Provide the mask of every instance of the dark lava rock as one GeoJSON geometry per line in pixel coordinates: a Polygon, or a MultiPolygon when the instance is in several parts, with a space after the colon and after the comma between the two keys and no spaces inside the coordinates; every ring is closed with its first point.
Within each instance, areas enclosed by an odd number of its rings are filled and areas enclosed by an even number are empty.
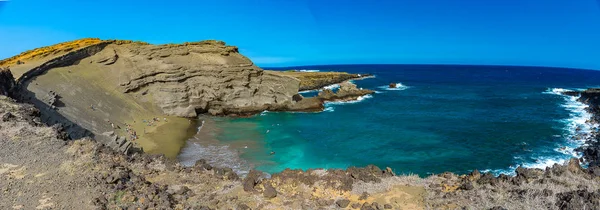
{"type": "Polygon", "coordinates": [[[588,169],[589,173],[591,174],[593,178],[598,177],[600,177],[600,167],[598,166],[594,166],[589,168],[588,169]]]}
{"type": "Polygon", "coordinates": [[[212,170],[213,168],[210,164],[209,165],[205,159],[201,159],[197,161],[196,160],[194,167],[206,170],[212,170]]]}
{"type": "Polygon", "coordinates": [[[214,168],[215,174],[217,176],[225,179],[234,181],[239,179],[238,175],[230,168],[224,167],[226,168],[214,168]]]}
{"type": "Polygon", "coordinates": [[[567,171],[567,168],[565,166],[558,164],[554,164],[552,168],[549,170],[551,171],[553,175],[557,176],[561,176],[563,174],[567,171]]]}
{"type": "Polygon", "coordinates": [[[317,205],[322,206],[329,206],[333,204],[334,202],[334,200],[332,199],[320,199],[318,200],[317,201],[317,205]]]}
{"type": "Polygon", "coordinates": [[[496,206],[489,209],[490,210],[509,210],[505,208],[500,206],[496,206]]]}
{"type": "Polygon", "coordinates": [[[0,95],[3,95],[11,97],[12,96],[12,92],[16,85],[16,82],[9,68],[0,68],[0,95]]]}
{"type": "Polygon", "coordinates": [[[251,208],[245,204],[238,204],[237,209],[238,210],[251,210],[251,208]]]}
{"type": "Polygon", "coordinates": [[[277,192],[273,186],[268,182],[263,183],[263,185],[264,189],[263,194],[264,197],[269,199],[274,198],[277,196],[277,192]]]}
{"type": "Polygon", "coordinates": [[[11,120],[16,119],[16,116],[9,112],[5,113],[1,118],[1,119],[3,122],[7,122],[11,120]]]}
{"type": "Polygon", "coordinates": [[[506,182],[510,181],[512,177],[505,174],[500,174],[497,178],[498,181],[501,182],[506,182]]]}
{"type": "Polygon", "coordinates": [[[471,182],[467,181],[468,182],[463,182],[465,183],[461,184],[460,189],[463,190],[470,190],[474,189],[474,187],[471,182]]]}
{"type": "Polygon", "coordinates": [[[55,131],[57,135],[57,139],[66,140],[70,139],[69,138],[69,134],[66,131],[64,127],[61,123],[59,123],[51,126],[51,128],[55,131]]]}
{"type": "Polygon", "coordinates": [[[361,204],[357,203],[354,203],[350,206],[354,209],[362,207],[361,206],[361,204]]]}
{"type": "Polygon", "coordinates": [[[543,189],[542,194],[544,196],[548,197],[553,195],[554,194],[552,190],[548,189],[543,189]]]}
{"type": "Polygon", "coordinates": [[[378,210],[383,210],[383,206],[376,202],[374,202],[371,204],[371,208],[372,207],[378,210]]]}
{"type": "Polygon", "coordinates": [[[478,184],[483,185],[487,184],[494,185],[498,184],[498,180],[494,177],[492,173],[488,172],[488,173],[483,174],[479,180],[477,182],[478,184]]]}
{"type": "Polygon", "coordinates": [[[560,193],[556,194],[557,202],[554,204],[560,209],[600,209],[600,190],[594,191],[596,192],[592,192],[585,190],[576,190],[578,191],[573,191],[560,193]]]}
{"type": "Polygon", "coordinates": [[[397,84],[395,83],[390,83],[389,86],[389,88],[396,88],[397,86],[397,84]]]}
{"type": "Polygon", "coordinates": [[[341,208],[346,208],[350,203],[351,202],[347,199],[344,199],[336,201],[336,205],[341,208]]]}
{"type": "Polygon", "coordinates": [[[384,207],[384,209],[392,209],[393,207],[393,206],[389,204],[385,204],[384,207]]]}
{"type": "Polygon", "coordinates": [[[367,202],[366,202],[361,206],[360,210],[377,210],[367,202]]]}
{"type": "Polygon", "coordinates": [[[472,171],[469,175],[474,181],[479,180],[477,179],[481,178],[481,173],[476,169],[472,171]]]}
{"type": "Polygon", "coordinates": [[[365,168],[361,168],[351,167],[347,169],[347,171],[350,175],[352,178],[363,181],[364,182],[371,182],[380,183],[381,179],[376,176],[381,176],[383,173],[378,167],[373,165],[370,165],[365,168]]]}
{"type": "Polygon", "coordinates": [[[369,194],[367,192],[363,192],[359,198],[357,199],[362,200],[366,200],[368,198],[369,194]]]}
{"type": "Polygon", "coordinates": [[[561,93],[564,95],[570,96],[574,96],[576,97],[580,95],[580,92],[578,91],[566,91],[561,93]]]}
{"type": "Polygon", "coordinates": [[[583,168],[582,168],[578,159],[576,158],[571,158],[567,166],[567,170],[572,173],[575,174],[579,174],[583,172],[583,168]]]}
{"type": "Polygon", "coordinates": [[[262,175],[260,171],[252,170],[251,170],[248,174],[243,180],[243,185],[244,191],[249,192],[253,192],[255,191],[254,187],[260,182],[260,176],[262,175]]]}
{"type": "Polygon", "coordinates": [[[301,94],[297,94],[293,96],[292,99],[292,100],[296,102],[300,101],[304,98],[301,94]]]}
{"type": "Polygon", "coordinates": [[[526,181],[528,181],[532,179],[536,179],[543,175],[544,171],[540,169],[528,168],[524,168],[520,166],[515,170],[515,171],[517,175],[515,176],[519,176],[523,177],[526,181]]]}

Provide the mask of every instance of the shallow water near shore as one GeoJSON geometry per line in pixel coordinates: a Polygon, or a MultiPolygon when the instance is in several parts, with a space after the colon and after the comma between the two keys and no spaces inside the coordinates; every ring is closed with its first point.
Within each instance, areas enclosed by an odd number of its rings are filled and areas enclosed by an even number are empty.
{"type": "MultiPolygon", "coordinates": [[[[352,81],[360,87],[374,90],[378,92],[353,103],[327,103],[325,111],[318,113],[282,113],[266,112],[251,118],[220,118],[209,121],[213,129],[189,142],[180,155],[180,160],[189,165],[199,158],[210,159],[223,153],[214,151],[233,151],[223,163],[234,167],[239,171],[246,171],[253,167],[270,173],[282,171],[286,168],[298,169],[319,168],[342,168],[371,164],[394,169],[397,173],[425,175],[444,172],[466,173],[474,169],[499,173],[510,173],[519,165],[542,168],[578,155],[573,150],[584,142],[585,134],[597,127],[584,122],[591,116],[585,112],[585,105],[577,102],[575,97],[561,96],[560,92],[566,89],[577,89],[599,86],[600,72],[568,69],[488,66],[364,65],[346,66],[310,66],[301,69],[375,74],[375,78],[352,81]],[[397,88],[388,88],[389,83],[398,83],[397,88]],[[220,147],[222,150],[206,151],[212,147],[220,147]]],[[[305,92],[308,97],[316,92],[305,92]]]]}

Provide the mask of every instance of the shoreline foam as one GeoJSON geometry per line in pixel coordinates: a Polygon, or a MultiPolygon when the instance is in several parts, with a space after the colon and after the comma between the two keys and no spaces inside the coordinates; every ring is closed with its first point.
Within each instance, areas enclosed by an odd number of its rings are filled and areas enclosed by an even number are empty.
{"type": "MultiPolygon", "coordinates": [[[[569,161],[572,158],[581,158],[582,154],[576,151],[576,149],[585,145],[587,140],[592,137],[592,130],[600,125],[590,122],[594,115],[586,110],[590,106],[577,100],[580,98],[579,97],[562,94],[574,90],[562,88],[550,88],[541,93],[560,96],[565,100],[558,106],[569,112],[569,117],[565,119],[560,119],[559,121],[564,124],[562,130],[567,133],[557,136],[562,139],[562,142],[556,144],[558,147],[551,149],[558,154],[551,156],[535,156],[529,157],[537,160],[534,162],[526,162],[517,163],[506,169],[487,169],[482,171],[487,172],[491,172],[497,175],[502,174],[515,175],[515,169],[519,166],[527,168],[533,168],[544,169],[547,167],[551,167],[556,164],[562,164],[569,161]]],[[[520,156],[515,156],[514,159],[524,159],[520,156]]]]}

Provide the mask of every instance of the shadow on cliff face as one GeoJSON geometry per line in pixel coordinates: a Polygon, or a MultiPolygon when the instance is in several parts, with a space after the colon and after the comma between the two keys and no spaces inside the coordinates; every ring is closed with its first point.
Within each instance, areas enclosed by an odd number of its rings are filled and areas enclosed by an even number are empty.
{"type": "Polygon", "coordinates": [[[12,92],[12,96],[20,102],[31,103],[39,109],[41,114],[40,118],[42,122],[48,125],[64,129],[67,132],[70,139],[79,139],[85,137],[96,137],[93,133],[77,124],[77,122],[73,122],[60,114],[57,110],[66,106],[60,99],[62,97],[51,91],[48,92],[49,98],[44,99],[49,101],[50,105],[27,88],[36,77],[46,74],[47,71],[53,68],[67,66],[79,63],[83,59],[104,49],[108,43],[103,43],[92,47],[84,48],[50,60],[39,66],[28,71],[17,81],[13,78],[12,79],[15,86],[12,92]]]}
{"type": "Polygon", "coordinates": [[[17,100],[24,103],[28,103],[32,104],[39,109],[41,114],[40,118],[42,122],[50,126],[61,126],[68,134],[69,139],[79,139],[84,137],[88,137],[95,138],[94,134],[88,130],[82,127],[75,122],[71,121],[59,113],[57,110],[65,106],[63,102],[59,102],[53,107],[45,103],[41,100],[35,97],[35,93],[32,92],[23,87],[19,87],[15,93],[17,100]]]}

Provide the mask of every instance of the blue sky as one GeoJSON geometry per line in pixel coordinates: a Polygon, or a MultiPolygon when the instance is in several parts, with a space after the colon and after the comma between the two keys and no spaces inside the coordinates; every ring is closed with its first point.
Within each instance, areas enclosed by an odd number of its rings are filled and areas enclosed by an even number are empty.
{"type": "Polygon", "coordinates": [[[157,44],[214,39],[222,40],[239,47],[241,52],[260,66],[286,66],[320,64],[386,63],[427,64],[480,64],[549,66],[600,69],[600,0],[376,0],[237,0],[203,1],[110,0],[96,1],[68,0],[14,0],[6,2],[0,1],[0,58],[5,58],[33,48],[84,37],[98,37],[104,39],[122,39],[139,40],[157,44]]]}

